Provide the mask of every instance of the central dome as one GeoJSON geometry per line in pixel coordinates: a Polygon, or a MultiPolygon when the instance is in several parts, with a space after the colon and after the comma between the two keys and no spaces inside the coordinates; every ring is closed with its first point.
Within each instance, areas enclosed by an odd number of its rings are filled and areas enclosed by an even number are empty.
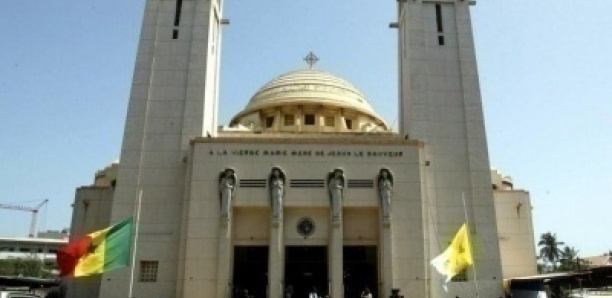
{"type": "MultiPolygon", "coordinates": [[[[319,111],[325,111],[329,117],[332,111],[339,111],[339,113],[348,115],[351,126],[350,130],[358,129],[352,125],[352,119],[359,120],[359,127],[367,124],[370,129],[372,125],[387,130],[386,124],[374,111],[361,92],[347,81],[329,73],[323,71],[311,69],[305,69],[290,72],[280,75],[263,86],[252,96],[246,107],[231,120],[230,126],[241,124],[245,126],[252,124],[263,124],[270,117],[277,111],[297,110],[315,112],[315,118],[319,111]]],[[[272,128],[274,119],[268,121],[267,127],[272,128]]],[[[291,112],[292,117],[298,117],[300,113],[291,112]]],[[[273,129],[285,131],[292,130],[288,129],[273,129]]],[[[293,123],[292,119],[283,123],[293,123]]],[[[280,117],[286,115],[281,112],[280,117]]],[[[329,125],[331,120],[327,120],[329,125]]]]}
{"type": "Polygon", "coordinates": [[[369,114],[375,115],[374,111],[360,91],[347,81],[329,73],[312,69],[306,69],[289,72],[279,76],[266,84],[255,93],[241,115],[259,109],[288,104],[320,104],[354,109],[369,114]]]}

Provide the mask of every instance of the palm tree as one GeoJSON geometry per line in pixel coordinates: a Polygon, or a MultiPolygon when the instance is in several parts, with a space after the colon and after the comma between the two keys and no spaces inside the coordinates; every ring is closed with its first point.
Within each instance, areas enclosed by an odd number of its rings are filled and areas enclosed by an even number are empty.
{"type": "Polygon", "coordinates": [[[546,262],[552,265],[553,272],[557,270],[557,262],[560,257],[561,251],[560,247],[565,243],[557,241],[556,233],[555,235],[550,232],[541,235],[538,245],[541,248],[539,253],[541,258],[546,262]]]}
{"type": "Polygon", "coordinates": [[[561,260],[561,265],[559,269],[562,271],[579,271],[579,264],[576,262],[579,262],[578,255],[578,250],[577,250],[573,247],[566,246],[561,251],[561,255],[560,262],[561,260]]]}

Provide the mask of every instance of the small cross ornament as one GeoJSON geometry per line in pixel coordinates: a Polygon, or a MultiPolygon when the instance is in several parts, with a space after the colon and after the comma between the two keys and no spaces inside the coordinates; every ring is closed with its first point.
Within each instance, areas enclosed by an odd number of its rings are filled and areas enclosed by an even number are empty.
{"type": "Polygon", "coordinates": [[[313,69],[314,64],[316,64],[319,60],[319,58],[311,51],[303,60],[309,65],[309,69],[313,69]]]}

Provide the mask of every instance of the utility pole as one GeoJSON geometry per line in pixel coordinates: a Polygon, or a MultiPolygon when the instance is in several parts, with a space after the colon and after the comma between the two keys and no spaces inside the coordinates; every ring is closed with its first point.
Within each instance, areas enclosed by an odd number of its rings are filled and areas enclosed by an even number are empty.
{"type": "Polygon", "coordinates": [[[0,205],[0,209],[5,209],[31,212],[32,216],[30,226],[29,233],[28,237],[32,238],[36,237],[36,228],[38,213],[41,208],[46,204],[48,203],[48,199],[43,200],[41,203],[34,207],[29,207],[21,205],[1,204],[0,205]]]}

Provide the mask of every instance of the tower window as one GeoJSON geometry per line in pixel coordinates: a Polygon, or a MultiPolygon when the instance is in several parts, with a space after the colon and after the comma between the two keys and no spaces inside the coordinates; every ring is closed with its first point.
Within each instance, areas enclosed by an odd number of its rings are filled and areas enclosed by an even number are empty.
{"type": "Polygon", "coordinates": [[[142,282],[156,282],[157,280],[158,266],[158,261],[140,261],[140,272],[139,281],[142,282]]]}
{"type": "Polygon", "coordinates": [[[179,34],[178,30],[178,26],[180,25],[181,12],[182,8],[182,0],[177,0],[176,5],[175,15],[174,22],[174,26],[172,38],[174,39],[178,39],[178,34],[179,34]]]}
{"type": "Polygon", "coordinates": [[[182,8],[182,0],[177,0],[176,5],[175,16],[174,21],[174,25],[175,27],[180,25],[180,21],[182,8]]]}
{"type": "Polygon", "coordinates": [[[352,119],[345,119],[346,128],[350,130],[351,129],[353,129],[353,124],[352,126],[353,122],[352,119]]]}
{"type": "Polygon", "coordinates": [[[438,44],[440,45],[444,45],[445,43],[444,36],[440,35],[438,37],[438,44]]]}
{"type": "Polygon", "coordinates": [[[437,32],[442,33],[443,33],[443,26],[442,13],[442,9],[441,4],[436,4],[435,7],[436,12],[436,16],[437,32]]]}
{"type": "Polygon", "coordinates": [[[266,128],[269,128],[273,126],[274,122],[274,117],[272,116],[268,116],[270,117],[266,117],[266,120],[265,125],[266,123],[266,128]]]}
{"type": "Polygon", "coordinates": [[[333,127],[335,123],[335,118],[333,117],[325,117],[324,120],[324,125],[329,127],[333,127]]]}
{"type": "Polygon", "coordinates": [[[313,114],[305,114],[304,120],[304,124],[307,125],[315,125],[315,115],[313,114]]]}
{"type": "Polygon", "coordinates": [[[442,7],[441,4],[435,4],[436,21],[438,36],[438,45],[444,45],[445,43],[444,37],[443,35],[444,31],[443,24],[442,7]]]}
{"type": "Polygon", "coordinates": [[[293,114],[286,114],[284,117],[284,125],[287,126],[291,126],[295,125],[295,118],[293,114]]]}

